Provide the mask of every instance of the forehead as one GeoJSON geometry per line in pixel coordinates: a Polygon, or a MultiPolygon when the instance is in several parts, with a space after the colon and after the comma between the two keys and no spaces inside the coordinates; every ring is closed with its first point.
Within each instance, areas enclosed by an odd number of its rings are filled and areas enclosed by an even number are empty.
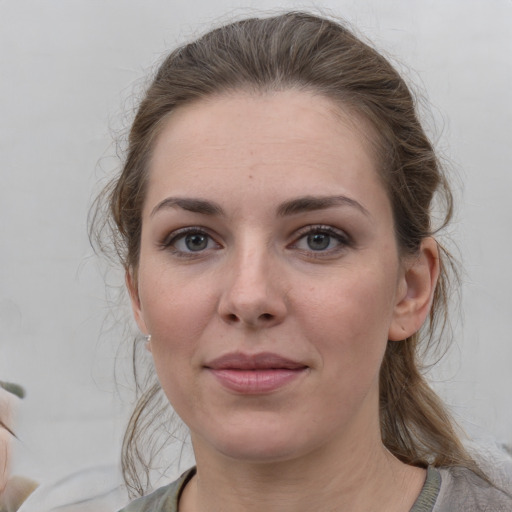
{"type": "Polygon", "coordinates": [[[148,203],[155,202],[163,193],[181,194],[200,193],[205,190],[229,194],[243,189],[247,192],[255,191],[254,187],[272,184],[272,192],[280,190],[285,194],[304,194],[306,188],[309,194],[328,194],[334,186],[356,195],[374,193],[376,189],[383,189],[376,170],[376,160],[368,124],[324,96],[303,91],[287,90],[260,94],[240,92],[211,97],[179,108],[170,115],[156,141],[149,167],[148,203]],[[246,190],[247,180],[251,180],[251,190],[246,190]]]}

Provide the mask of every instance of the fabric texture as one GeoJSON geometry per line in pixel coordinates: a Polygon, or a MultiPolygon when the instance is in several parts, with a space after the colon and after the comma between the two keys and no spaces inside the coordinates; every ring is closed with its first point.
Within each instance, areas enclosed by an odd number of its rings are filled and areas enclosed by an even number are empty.
{"type": "Polygon", "coordinates": [[[506,489],[508,495],[503,491],[491,486],[472,472],[464,468],[458,467],[454,468],[440,468],[439,473],[440,473],[442,482],[437,500],[432,512],[512,512],[512,489],[506,489]]]}
{"type": "MultiPolygon", "coordinates": [[[[464,468],[437,468],[429,467],[427,471],[427,477],[421,492],[410,512],[512,512],[512,498],[499,489],[491,486],[469,470],[464,468]]],[[[185,486],[195,474],[195,467],[186,472],[176,481],[134,501],[118,512],[178,512],[178,504],[181,493],[185,486]]]]}
{"type": "Polygon", "coordinates": [[[148,495],[137,499],[118,512],[178,512],[178,504],[181,493],[185,486],[196,473],[195,466],[182,474],[179,479],[166,486],[161,487],[148,495]]]}

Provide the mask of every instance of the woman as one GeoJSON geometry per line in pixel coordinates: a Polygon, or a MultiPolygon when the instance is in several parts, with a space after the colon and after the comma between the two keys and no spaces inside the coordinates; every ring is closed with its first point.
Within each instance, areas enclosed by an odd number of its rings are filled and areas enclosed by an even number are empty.
{"type": "MultiPolygon", "coordinates": [[[[509,510],[512,506],[506,493],[492,486],[459,441],[446,411],[422,376],[418,351],[433,342],[436,326],[442,326],[448,290],[447,270],[451,260],[435,240],[429,212],[435,195],[443,199],[448,223],[452,198],[434,152],[417,119],[412,96],[402,79],[384,58],[336,22],[299,12],[266,19],[250,19],[222,27],[173,52],[161,65],[140,106],[131,130],[128,152],[122,175],[113,183],[108,195],[116,246],[124,266],[135,318],[151,352],[161,389],[189,429],[197,465],[176,482],[130,504],[124,511],[310,510],[339,511],[509,510]]],[[[138,404],[125,440],[125,468],[133,468],[138,428],[146,425],[143,411],[156,407],[158,388],[150,388],[138,404]]],[[[132,476],[128,484],[140,488],[132,476]]]]}

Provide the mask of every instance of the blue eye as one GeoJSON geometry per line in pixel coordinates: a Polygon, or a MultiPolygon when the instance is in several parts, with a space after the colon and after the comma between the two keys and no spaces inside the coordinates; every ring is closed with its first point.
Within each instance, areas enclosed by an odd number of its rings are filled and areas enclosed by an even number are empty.
{"type": "Polygon", "coordinates": [[[302,251],[310,252],[325,252],[327,253],[342,249],[349,245],[349,237],[342,232],[327,226],[310,226],[297,240],[293,245],[293,247],[302,251]]]}
{"type": "Polygon", "coordinates": [[[195,233],[193,234],[188,234],[182,238],[183,242],[187,249],[194,252],[199,251],[206,249],[208,245],[209,237],[201,233],[195,233]]]}
{"type": "Polygon", "coordinates": [[[219,246],[208,233],[196,228],[186,228],[174,233],[162,244],[164,248],[169,249],[177,255],[191,255],[194,253],[200,253],[212,249],[220,248],[219,246]]]}
{"type": "Polygon", "coordinates": [[[327,249],[331,243],[331,236],[325,233],[315,233],[309,234],[306,238],[308,247],[312,250],[321,251],[327,249]]]}

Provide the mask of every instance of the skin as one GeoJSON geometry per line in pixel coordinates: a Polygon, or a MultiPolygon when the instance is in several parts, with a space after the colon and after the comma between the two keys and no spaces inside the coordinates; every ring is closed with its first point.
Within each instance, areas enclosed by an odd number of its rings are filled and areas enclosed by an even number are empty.
{"type": "Polygon", "coordinates": [[[436,242],[426,239],[415,257],[401,258],[396,244],[391,205],[379,176],[366,125],[321,96],[292,90],[257,95],[241,92],[203,100],[180,108],[171,115],[154,145],[143,217],[139,267],[126,274],[136,320],[142,332],[151,334],[150,348],[161,385],[173,407],[189,428],[199,470],[180,500],[180,511],[287,510],[353,511],[378,510],[409,511],[422,487],[425,471],[401,464],[381,443],[378,410],[378,374],[388,340],[404,339],[419,329],[429,311],[438,271],[436,242]],[[269,393],[244,394],[225,388],[207,367],[212,360],[233,351],[250,355],[268,351],[300,363],[305,368],[290,382],[269,393]],[[346,198],[307,209],[297,198],[346,198]],[[182,203],[184,198],[210,202],[209,212],[203,203],[182,203]]]}
{"type": "MultiPolygon", "coordinates": [[[[9,469],[11,457],[11,448],[12,434],[0,425],[0,497],[1,499],[9,477],[9,469]]],[[[13,421],[13,411],[17,398],[7,391],[1,388],[0,389],[0,418],[6,427],[11,428],[13,421]]]]}
{"type": "Polygon", "coordinates": [[[34,490],[37,486],[37,483],[29,479],[23,477],[10,475],[12,456],[12,448],[13,436],[12,431],[18,405],[19,398],[12,393],[0,387],[0,419],[6,428],[0,426],[0,511],[5,511],[18,510],[21,505],[34,490]]]}

